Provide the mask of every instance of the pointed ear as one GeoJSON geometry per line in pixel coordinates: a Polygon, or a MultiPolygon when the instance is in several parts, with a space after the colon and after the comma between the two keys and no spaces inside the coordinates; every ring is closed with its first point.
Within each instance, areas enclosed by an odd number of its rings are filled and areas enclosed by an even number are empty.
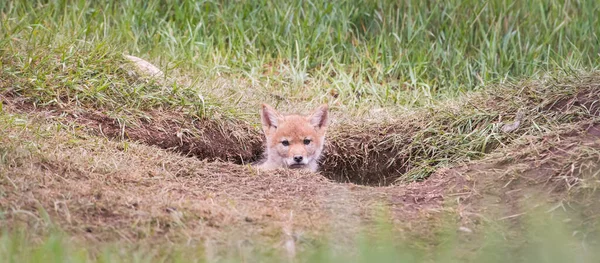
{"type": "Polygon", "coordinates": [[[278,124],[278,120],[281,116],[277,111],[270,106],[266,104],[262,105],[261,113],[261,117],[263,129],[266,133],[271,127],[277,128],[278,124]]]}
{"type": "Polygon", "coordinates": [[[322,128],[326,128],[328,124],[328,106],[327,104],[323,104],[313,111],[313,112],[308,118],[309,122],[315,127],[320,129],[322,128]]]}

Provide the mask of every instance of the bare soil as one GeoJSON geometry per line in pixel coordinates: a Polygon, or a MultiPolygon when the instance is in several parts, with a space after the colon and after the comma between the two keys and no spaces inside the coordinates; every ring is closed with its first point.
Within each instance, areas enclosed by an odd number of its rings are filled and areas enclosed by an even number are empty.
{"type": "MultiPolygon", "coordinates": [[[[99,112],[72,111],[33,107],[17,100],[4,97],[5,113],[29,119],[28,125],[8,128],[0,139],[6,159],[0,169],[3,178],[0,182],[0,206],[5,213],[1,226],[13,228],[22,224],[41,232],[56,225],[78,238],[92,242],[121,240],[157,243],[181,241],[195,243],[213,240],[218,243],[233,246],[230,240],[263,240],[271,244],[281,244],[290,235],[299,244],[310,244],[317,236],[330,235],[340,242],[348,241],[375,220],[375,207],[382,206],[391,212],[389,219],[402,231],[427,238],[435,230],[430,227],[448,213],[458,215],[460,224],[475,229],[482,223],[492,220],[517,220],[529,210],[522,204],[541,196],[552,202],[576,202],[582,206],[592,207],[589,196],[594,194],[593,187],[585,186],[588,178],[594,178],[600,156],[593,151],[600,149],[600,123],[593,119],[579,119],[543,136],[524,136],[480,160],[458,163],[438,170],[425,181],[379,187],[335,182],[319,174],[284,170],[266,173],[239,164],[260,155],[259,137],[251,127],[246,130],[217,128],[210,123],[186,121],[183,115],[170,112],[151,112],[152,123],[140,121],[137,126],[124,126],[99,112]],[[187,137],[184,130],[191,125],[205,133],[187,137]],[[239,148],[238,139],[250,134],[249,148],[239,148]],[[57,128],[57,123],[63,123],[72,128],[57,128]],[[202,159],[186,156],[211,156],[202,159]],[[42,137],[35,133],[47,130],[42,137]],[[174,154],[173,148],[185,155],[174,154]]],[[[553,110],[562,110],[577,103],[594,111],[594,105],[584,103],[589,92],[551,106],[553,110]]],[[[334,148],[328,150],[331,156],[344,150],[334,148]]],[[[593,216],[596,210],[588,210],[588,216],[593,216]]],[[[357,141],[370,139],[361,136],[357,141]]]]}
{"type": "MultiPolygon", "coordinates": [[[[169,240],[184,240],[195,243],[212,239],[225,243],[232,236],[253,241],[257,236],[267,240],[279,242],[286,233],[291,233],[298,242],[333,233],[339,242],[353,239],[365,224],[374,221],[376,206],[382,205],[392,211],[393,219],[399,222],[415,221],[443,211],[444,194],[464,181],[450,176],[434,176],[427,181],[398,186],[372,187],[332,181],[318,174],[286,170],[265,173],[246,165],[189,158],[141,141],[130,142],[98,137],[96,132],[84,130],[75,133],[69,128],[41,136],[34,134],[36,130],[55,131],[57,123],[72,121],[73,117],[61,117],[54,112],[34,111],[26,116],[33,121],[24,127],[7,130],[8,136],[2,137],[2,144],[7,145],[7,155],[16,157],[7,160],[0,170],[6,177],[0,183],[5,198],[0,199],[0,207],[7,212],[2,225],[12,227],[23,225],[42,231],[50,225],[58,225],[75,236],[89,241],[140,240],[151,242],[163,242],[169,240]],[[24,141],[37,145],[33,149],[27,148],[24,141]],[[49,220],[44,219],[44,213],[49,213],[49,220]]],[[[99,125],[106,122],[80,118],[75,121],[75,127],[85,124],[99,125]]],[[[23,116],[23,108],[17,108],[18,116],[23,116]]],[[[4,109],[12,111],[12,103],[4,109]]]]}

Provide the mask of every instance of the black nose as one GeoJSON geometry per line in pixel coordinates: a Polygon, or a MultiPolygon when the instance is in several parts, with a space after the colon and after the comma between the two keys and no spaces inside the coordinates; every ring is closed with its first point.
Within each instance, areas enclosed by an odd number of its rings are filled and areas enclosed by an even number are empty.
{"type": "Polygon", "coordinates": [[[296,163],[301,163],[303,159],[303,157],[301,156],[294,156],[293,158],[296,163]]]}

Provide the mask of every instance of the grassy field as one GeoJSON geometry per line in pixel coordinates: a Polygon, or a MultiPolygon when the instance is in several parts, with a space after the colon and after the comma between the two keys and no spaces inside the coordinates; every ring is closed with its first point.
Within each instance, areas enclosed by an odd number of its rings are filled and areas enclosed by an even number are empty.
{"type": "MultiPolygon", "coordinates": [[[[18,67],[35,76],[46,75],[53,67],[30,71],[28,67],[32,62],[51,63],[50,58],[57,59],[65,66],[77,67],[83,70],[66,71],[65,79],[76,79],[86,72],[95,71],[110,73],[117,64],[114,58],[123,53],[141,56],[155,62],[166,72],[177,71],[209,88],[215,83],[201,81],[223,75],[235,85],[251,85],[260,90],[266,89],[283,98],[306,102],[329,100],[327,93],[335,93],[343,106],[354,107],[385,105],[422,105],[433,99],[457,94],[509,80],[535,77],[542,73],[595,68],[599,49],[597,8],[596,3],[588,1],[530,1],[526,3],[498,1],[453,1],[440,5],[433,1],[335,1],[289,1],[285,2],[261,1],[179,1],[175,2],[101,1],[92,3],[85,1],[52,1],[46,4],[21,1],[7,1],[2,4],[2,49],[4,59],[16,60],[18,67]]],[[[105,83],[94,83],[98,90],[105,83]]],[[[144,107],[151,107],[152,103],[144,102],[144,107]]],[[[101,94],[91,94],[94,99],[101,94]]]]}
{"type": "Polygon", "coordinates": [[[600,55],[600,4],[593,1],[354,1],[132,1],[4,1],[0,2],[0,222],[0,257],[13,262],[93,262],[236,261],[365,262],[370,261],[443,262],[568,261],[593,262],[600,241],[596,227],[599,148],[600,55]],[[304,112],[322,103],[329,103],[333,115],[321,175],[283,171],[261,174],[244,165],[259,158],[263,150],[258,111],[260,104],[267,102],[283,112],[304,112]],[[148,60],[164,72],[164,77],[148,77],[123,56],[132,55],[148,60]],[[383,205],[384,215],[373,215],[383,205]]]}

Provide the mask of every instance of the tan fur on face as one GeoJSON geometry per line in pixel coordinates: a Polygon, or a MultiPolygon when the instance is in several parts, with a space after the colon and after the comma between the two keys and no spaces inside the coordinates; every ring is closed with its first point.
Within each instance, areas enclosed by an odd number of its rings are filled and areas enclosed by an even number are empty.
{"type": "Polygon", "coordinates": [[[323,105],[319,107],[311,114],[307,116],[295,115],[284,116],[280,114],[268,105],[264,104],[262,108],[261,114],[263,129],[266,139],[266,160],[259,167],[264,169],[287,168],[304,168],[315,172],[318,168],[318,161],[323,150],[325,135],[327,127],[328,111],[327,105],[323,105]],[[295,161],[294,157],[302,157],[302,163],[295,161]],[[305,144],[305,140],[309,140],[309,144],[305,144]]]}

